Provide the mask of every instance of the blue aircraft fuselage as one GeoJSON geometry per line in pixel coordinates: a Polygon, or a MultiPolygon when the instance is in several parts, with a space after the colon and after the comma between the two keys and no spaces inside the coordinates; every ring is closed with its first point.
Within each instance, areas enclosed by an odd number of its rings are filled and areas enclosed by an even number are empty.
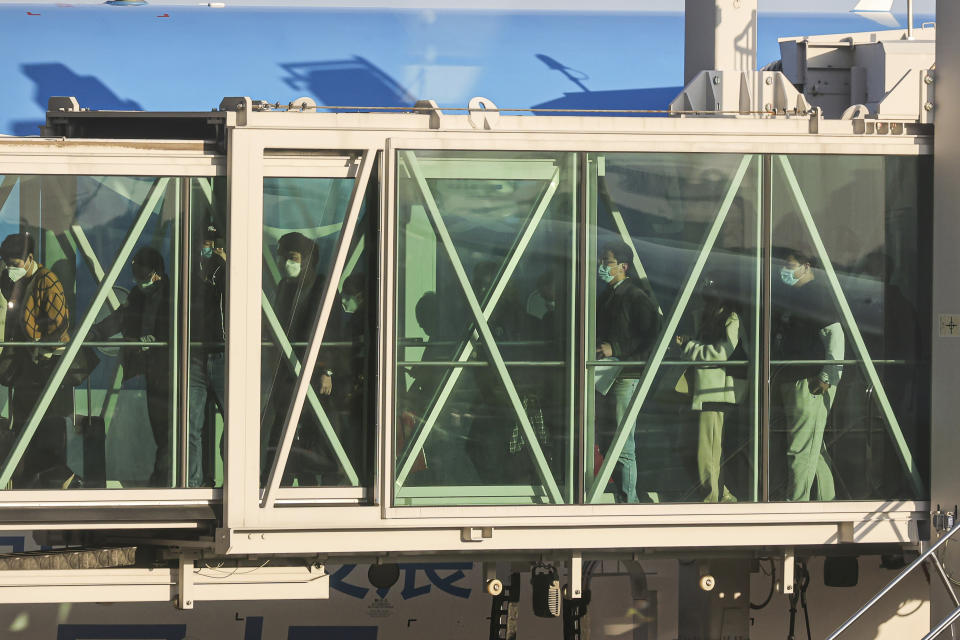
{"type": "MultiPolygon", "coordinates": [[[[5,38],[0,39],[0,77],[5,107],[0,124],[0,134],[36,135],[50,95],[74,95],[85,108],[206,111],[217,106],[223,96],[238,95],[285,103],[301,95],[326,105],[409,107],[418,98],[432,98],[445,107],[464,107],[472,96],[483,95],[504,108],[604,109],[664,109],[683,84],[683,14],[650,12],[523,12],[343,9],[265,9],[168,6],[26,5],[0,6],[5,38]]],[[[779,59],[777,37],[875,30],[882,27],[866,18],[844,12],[819,16],[761,13],[759,20],[759,64],[779,59]]]]}

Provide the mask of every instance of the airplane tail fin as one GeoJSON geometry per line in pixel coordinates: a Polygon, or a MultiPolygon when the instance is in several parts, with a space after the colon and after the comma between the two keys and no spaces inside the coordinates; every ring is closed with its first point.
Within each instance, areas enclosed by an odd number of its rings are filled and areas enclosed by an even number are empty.
{"type": "Polygon", "coordinates": [[[892,10],[894,0],[859,0],[858,4],[850,11],[858,16],[866,18],[878,23],[883,26],[889,28],[896,28],[900,26],[895,16],[893,15],[892,10]]]}
{"type": "Polygon", "coordinates": [[[850,11],[855,13],[866,12],[891,12],[892,10],[894,0],[859,0],[856,6],[850,11]]]}

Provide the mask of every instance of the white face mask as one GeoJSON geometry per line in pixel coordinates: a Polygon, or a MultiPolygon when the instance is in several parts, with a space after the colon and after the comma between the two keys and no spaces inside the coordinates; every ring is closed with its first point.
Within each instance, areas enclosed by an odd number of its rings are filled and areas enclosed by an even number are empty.
{"type": "Polygon", "coordinates": [[[151,277],[144,281],[139,283],[139,287],[143,290],[147,290],[156,283],[151,277]]]}
{"type": "Polygon", "coordinates": [[[288,276],[292,278],[298,277],[301,271],[301,263],[293,260],[287,260],[284,265],[285,271],[288,276]]]}
{"type": "Polygon", "coordinates": [[[27,274],[27,269],[24,267],[7,267],[7,274],[12,282],[16,282],[23,278],[27,274]]]}

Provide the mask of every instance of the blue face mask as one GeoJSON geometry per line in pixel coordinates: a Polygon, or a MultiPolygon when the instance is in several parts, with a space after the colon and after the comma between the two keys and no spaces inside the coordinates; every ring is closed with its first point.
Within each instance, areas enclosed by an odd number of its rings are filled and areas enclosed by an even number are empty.
{"type": "Polygon", "coordinates": [[[781,280],[788,286],[794,286],[800,281],[795,275],[795,269],[792,269],[787,266],[783,266],[780,272],[781,280]]]}
{"type": "Polygon", "coordinates": [[[213,248],[208,246],[204,246],[201,250],[201,257],[204,259],[209,259],[213,254],[213,248]]]}
{"type": "Polygon", "coordinates": [[[601,264],[598,269],[598,275],[601,280],[606,283],[610,283],[614,277],[611,272],[610,267],[604,264],[601,264]]]}

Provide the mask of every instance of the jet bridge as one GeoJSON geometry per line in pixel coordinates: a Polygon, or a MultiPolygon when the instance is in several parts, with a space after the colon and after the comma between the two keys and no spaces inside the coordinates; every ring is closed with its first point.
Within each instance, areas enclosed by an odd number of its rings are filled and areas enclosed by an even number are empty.
{"type": "MultiPolygon", "coordinates": [[[[325,559],[460,555],[484,559],[556,559],[575,567],[588,554],[702,553],[719,548],[745,556],[772,549],[790,566],[796,550],[904,550],[929,536],[929,324],[931,320],[931,126],[911,123],[868,133],[854,121],[826,120],[816,112],[758,119],[532,117],[511,114],[480,98],[465,112],[444,112],[428,101],[404,112],[326,112],[305,100],[282,106],[226,97],[217,113],[173,114],[82,112],[68,99],[50,111],[48,128],[74,137],[0,139],[0,222],[4,235],[29,232],[35,240],[34,258],[60,278],[70,315],[69,337],[54,347],[17,338],[15,312],[7,317],[2,351],[23,364],[18,376],[40,375],[34,406],[18,414],[22,379],[10,379],[4,418],[0,528],[45,532],[47,542],[131,545],[159,550],[152,564],[109,569],[85,579],[113,590],[76,592],[79,600],[110,600],[122,583],[143,585],[128,597],[196,599],[261,597],[248,580],[208,590],[197,581],[222,561],[253,570],[276,557],[276,597],[320,597],[325,559]],[[717,363],[691,362],[677,346],[676,336],[696,336],[710,291],[738,310],[737,346],[723,364],[739,388],[725,415],[717,459],[726,492],[710,501],[698,471],[698,415],[679,381],[717,363]],[[657,308],[658,325],[642,358],[604,358],[598,267],[620,245],[630,254],[613,256],[657,308]],[[801,314],[779,278],[787,257],[803,250],[821,285],[820,320],[841,326],[844,349],[830,359],[791,360],[778,351],[778,317],[801,314]],[[800,500],[794,495],[796,442],[783,395],[783,372],[798,366],[841,369],[820,441],[807,445],[817,479],[800,500]],[[145,246],[162,258],[163,305],[141,289],[145,246]],[[637,501],[617,500],[632,459],[637,501]],[[102,134],[113,117],[123,118],[124,139],[83,137],[102,134]],[[151,136],[127,138],[139,122],[151,136]]],[[[53,599],[53,574],[2,573],[10,598],[53,599]]]]}

